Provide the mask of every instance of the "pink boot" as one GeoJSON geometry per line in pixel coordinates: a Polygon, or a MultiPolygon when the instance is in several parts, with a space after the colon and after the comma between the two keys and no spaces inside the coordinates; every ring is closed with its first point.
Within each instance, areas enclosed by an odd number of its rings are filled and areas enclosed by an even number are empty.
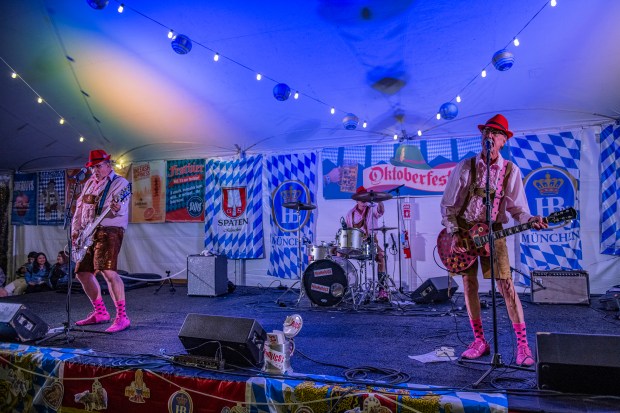
{"type": "Polygon", "coordinates": [[[111,333],[119,332],[124,330],[130,327],[130,321],[126,314],[125,305],[125,300],[120,300],[115,303],[117,315],[112,325],[104,331],[111,333]]]}
{"type": "Polygon", "coordinates": [[[517,353],[516,364],[520,366],[528,367],[534,365],[535,361],[528,345],[519,345],[517,348],[517,353]]]}
{"type": "Polygon", "coordinates": [[[79,326],[89,325],[103,323],[110,321],[110,316],[106,308],[102,298],[100,298],[92,302],[93,307],[94,311],[89,314],[85,319],[77,321],[75,324],[79,326]]]}
{"type": "Polygon", "coordinates": [[[488,343],[483,339],[475,339],[469,346],[467,350],[462,353],[461,357],[467,359],[476,359],[481,357],[490,353],[490,347],[488,343]]]}

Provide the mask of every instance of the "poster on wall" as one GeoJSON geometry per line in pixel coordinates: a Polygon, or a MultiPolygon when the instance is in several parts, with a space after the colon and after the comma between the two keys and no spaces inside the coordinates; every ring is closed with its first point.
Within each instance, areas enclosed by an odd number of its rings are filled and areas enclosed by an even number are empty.
{"type": "Polygon", "coordinates": [[[244,259],[263,258],[264,252],[262,201],[262,165],[263,157],[259,155],[251,157],[227,161],[210,159],[206,164],[205,191],[205,201],[208,206],[205,212],[205,251],[212,254],[224,254],[230,259],[244,259]]]}
{"type": "Polygon", "coordinates": [[[581,140],[569,132],[564,132],[556,135],[530,135],[512,138],[509,143],[514,162],[522,170],[524,186],[531,214],[546,217],[553,213],[572,207],[577,211],[577,218],[569,222],[550,224],[548,229],[537,231],[529,231],[519,234],[520,262],[531,270],[549,270],[553,269],[576,270],[581,269],[582,251],[580,233],[579,204],[579,169],[581,140]]]}
{"type": "Polygon", "coordinates": [[[43,171],[39,172],[38,180],[39,184],[38,195],[38,225],[62,225],[64,222],[65,184],[65,170],[54,170],[52,171],[43,171]]]}
{"type": "Polygon", "coordinates": [[[176,160],[167,162],[166,171],[166,191],[165,196],[166,204],[166,221],[171,222],[204,222],[205,167],[205,159],[190,159],[188,160],[176,160]]]}
{"type": "Polygon", "coordinates": [[[618,171],[620,171],[620,126],[616,124],[607,126],[601,133],[600,138],[600,162],[601,166],[600,185],[601,200],[600,221],[600,228],[601,232],[600,241],[600,248],[601,254],[606,254],[620,256],[620,208],[618,208],[620,195],[620,176],[618,171]]]}
{"type": "Polygon", "coordinates": [[[459,139],[441,139],[413,141],[397,144],[359,146],[351,147],[327,148],[322,151],[323,181],[323,194],[326,199],[349,199],[360,185],[368,190],[381,191],[390,191],[398,189],[398,195],[425,196],[442,195],[450,174],[457,162],[464,158],[476,155],[480,150],[480,137],[459,139]]]}
{"type": "Polygon", "coordinates": [[[271,251],[268,275],[283,278],[297,279],[301,278],[301,270],[308,266],[308,258],[302,245],[305,240],[313,240],[316,229],[316,210],[299,208],[293,209],[283,205],[299,203],[307,205],[316,205],[317,174],[318,162],[316,153],[272,156],[267,159],[268,189],[271,196],[271,213],[270,217],[271,233],[271,251]]]}
{"type": "Polygon", "coordinates": [[[15,173],[13,183],[13,203],[11,219],[13,225],[36,225],[37,211],[37,173],[15,173]]]}
{"type": "Polygon", "coordinates": [[[133,164],[131,173],[132,183],[131,212],[130,216],[132,223],[162,223],[165,219],[164,203],[165,195],[164,176],[165,178],[165,161],[153,161],[133,164]]]}

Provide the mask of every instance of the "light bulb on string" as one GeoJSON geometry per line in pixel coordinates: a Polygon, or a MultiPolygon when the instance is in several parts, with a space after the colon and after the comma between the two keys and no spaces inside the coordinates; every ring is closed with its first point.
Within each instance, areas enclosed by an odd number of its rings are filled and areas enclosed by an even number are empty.
{"type": "Polygon", "coordinates": [[[488,75],[487,74],[486,70],[482,70],[481,75],[482,78],[484,78],[488,75]]]}
{"type": "Polygon", "coordinates": [[[294,94],[294,99],[298,99],[299,97],[299,93],[297,90],[294,94]]]}
{"type": "Polygon", "coordinates": [[[259,72],[256,76],[256,78],[259,82],[262,78],[262,76],[259,72]]]}
{"type": "Polygon", "coordinates": [[[43,100],[40,96],[39,98],[38,96],[37,101],[39,104],[43,103],[43,100]]]}
{"type": "Polygon", "coordinates": [[[557,1],[555,0],[551,0],[550,3],[551,7],[555,7],[557,5],[557,1]]]}
{"type": "Polygon", "coordinates": [[[213,59],[215,62],[219,61],[219,53],[215,53],[213,57],[213,59]]]}
{"type": "Polygon", "coordinates": [[[59,123],[61,125],[63,125],[65,122],[64,118],[60,118],[59,123]]]}
{"type": "Polygon", "coordinates": [[[118,8],[118,10],[117,8],[118,13],[123,13],[124,9],[124,4],[121,3],[118,8]]]}
{"type": "Polygon", "coordinates": [[[422,136],[422,131],[420,130],[418,130],[417,133],[418,136],[422,136]]]}
{"type": "Polygon", "coordinates": [[[330,112],[332,115],[335,114],[335,109],[333,106],[330,111],[330,112]]]}
{"type": "Polygon", "coordinates": [[[12,71],[11,76],[13,79],[17,78],[18,74],[17,76],[17,73],[13,72],[12,71]]]}
{"type": "Polygon", "coordinates": [[[439,120],[441,119],[441,114],[439,113],[436,114],[436,119],[439,120]]]}
{"type": "Polygon", "coordinates": [[[367,122],[365,121],[363,121],[362,127],[365,128],[367,128],[367,122]]]}
{"type": "Polygon", "coordinates": [[[170,40],[171,39],[174,37],[174,31],[171,29],[170,29],[167,36],[170,40]]]}
{"type": "Polygon", "coordinates": [[[84,142],[84,137],[82,136],[79,137],[79,142],[84,142]]]}
{"type": "Polygon", "coordinates": [[[459,103],[461,102],[461,98],[460,95],[457,95],[456,98],[456,102],[459,103]]]}
{"type": "Polygon", "coordinates": [[[398,140],[398,135],[396,134],[393,135],[393,140],[398,140]]]}
{"type": "Polygon", "coordinates": [[[518,46],[517,47],[521,44],[520,43],[519,39],[515,37],[513,41],[514,46],[518,46]]]}

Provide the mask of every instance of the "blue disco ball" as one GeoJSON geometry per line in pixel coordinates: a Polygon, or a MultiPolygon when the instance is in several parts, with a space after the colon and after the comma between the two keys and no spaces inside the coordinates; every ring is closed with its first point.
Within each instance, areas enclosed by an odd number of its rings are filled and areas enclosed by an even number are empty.
{"type": "Polygon", "coordinates": [[[275,98],[279,101],[284,101],[288,99],[290,97],[291,93],[291,89],[287,84],[283,83],[279,83],[274,86],[273,90],[273,94],[275,98]]]}
{"type": "Polygon", "coordinates": [[[514,55],[510,52],[505,49],[502,49],[494,54],[493,59],[492,57],[492,62],[495,68],[500,71],[506,71],[510,69],[513,65],[515,61],[514,55]]]}
{"type": "Polygon", "coordinates": [[[353,130],[357,127],[359,122],[359,118],[355,115],[351,113],[348,113],[342,120],[344,128],[348,130],[353,130]]]}
{"type": "Polygon", "coordinates": [[[190,52],[192,48],[192,43],[190,39],[186,36],[181,34],[176,36],[171,43],[173,50],[178,54],[186,54],[190,52]]]}
{"type": "Polygon", "coordinates": [[[105,8],[107,5],[109,1],[110,0],[87,0],[88,5],[94,9],[100,10],[105,8]]]}
{"type": "Polygon", "coordinates": [[[442,104],[439,110],[442,119],[449,120],[451,120],[457,117],[458,113],[458,106],[451,102],[445,102],[447,103],[442,104]]]}

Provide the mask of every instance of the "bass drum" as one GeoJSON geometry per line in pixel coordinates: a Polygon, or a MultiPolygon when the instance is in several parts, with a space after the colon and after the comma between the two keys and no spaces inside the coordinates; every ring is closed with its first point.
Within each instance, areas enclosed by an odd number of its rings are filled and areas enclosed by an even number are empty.
{"type": "Polygon", "coordinates": [[[316,261],[310,264],[304,272],[303,277],[303,284],[305,292],[311,302],[319,306],[333,306],[338,304],[342,301],[347,289],[357,285],[357,273],[353,264],[344,258],[338,257],[333,257],[330,259],[325,259],[316,261]]]}

